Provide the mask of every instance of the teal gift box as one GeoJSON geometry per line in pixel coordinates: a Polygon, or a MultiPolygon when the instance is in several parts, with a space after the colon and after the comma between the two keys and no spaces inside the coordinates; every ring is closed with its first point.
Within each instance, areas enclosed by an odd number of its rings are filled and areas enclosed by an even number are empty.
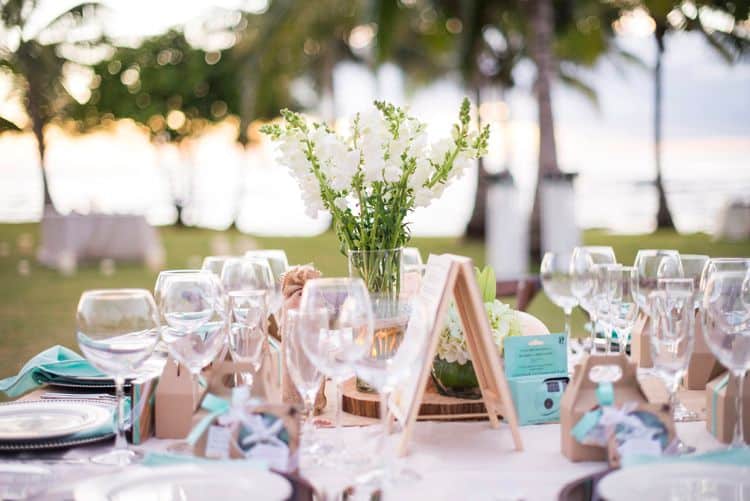
{"type": "Polygon", "coordinates": [[[540,335],[507,337],[504,341],[505,372],[517,413],[519,424],[524,425],[557,422],[560,417],[560,400],[569,381],[567,363],[567,337],[565,333],[540,335]]]}

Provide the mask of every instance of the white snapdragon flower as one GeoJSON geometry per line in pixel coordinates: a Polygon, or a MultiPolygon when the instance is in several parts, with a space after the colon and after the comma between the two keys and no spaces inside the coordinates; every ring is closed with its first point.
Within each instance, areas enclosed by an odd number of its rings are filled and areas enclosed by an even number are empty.
{"type": "Polygon", "coordinates": [[[409,187],[416,191],[422,188],[433,173],[433,168],[429,161],[425,158],[420,156],[416,158],[416,167],[414,172],[409,179],[409,187]]]}
{"type": "Polygon", "coordinates": [[[415,206],[420,207],[428,207],[435,198],[433,190],[426,188],[422,187],[414,191],[416,192],[414,193],[415,201],[415,206]]]}
{"type": "Polygon", "coordinates": [[[449,139],[445,138],[438,141],[432,145],[430,154],[430,158],[432,162],[438,165],[442,165],[445,160],[447,156],[450,152],[454,145],[454,142],[449,139]]]}
{"type": "Polygon", "coordinates": [[[454,160],[454,166],[449,175],[448,179],[451,180],[456,178],[460,178],[466,172],[469,167],[473,166],[474,162],[473,157],[469,153],[465,151],[460,151],[456,156],[454,160]]]}

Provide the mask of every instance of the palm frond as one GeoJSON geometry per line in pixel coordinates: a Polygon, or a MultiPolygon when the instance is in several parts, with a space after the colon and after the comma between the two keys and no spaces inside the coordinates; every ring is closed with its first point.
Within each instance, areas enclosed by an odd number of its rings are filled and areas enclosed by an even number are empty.
{"type": "Polygon", "coordinates": [[[568,68],[567,65],[561,65],[558,69],[558,77],[563,84],[578,92],[589,100],[596,110],[600,112],[600,104],[597,93],[594,87],[580,78],[576,73],[568,68]]]}

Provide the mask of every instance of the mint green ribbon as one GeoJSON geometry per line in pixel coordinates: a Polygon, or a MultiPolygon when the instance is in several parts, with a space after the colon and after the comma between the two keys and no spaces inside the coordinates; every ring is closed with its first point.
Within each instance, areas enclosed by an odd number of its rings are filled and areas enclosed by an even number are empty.
{"type": "Polygon", "coordinates": [[[717,413],[718,399],[720,392],[728,385],[729,377],[728,372],[717,384],[713,389],[712,395],[711,406],[711,431],[712,435],[716,436],[718,431],[717,430],[717,413]]]}
{"type": "Polygon", "coordinates": [[[201,408],[209,412],[191,431],[185,440],[193,446],[215,418],[229,411],[231,407],[230,402],[222,398],[210,393],[207,393],[202,401],[201,408]]]}
{"type": "Polygon", "coordinates": [[[579,421],[571,430],[571,434],[579,443],[583,443],[584,439],[588,434],[598,423],[602,415],[602,407],[614,405],[614,390],[611,382],[601,382],[598,386],[595,392],[599,406],[595,409],[585,413],[579,421]]]}

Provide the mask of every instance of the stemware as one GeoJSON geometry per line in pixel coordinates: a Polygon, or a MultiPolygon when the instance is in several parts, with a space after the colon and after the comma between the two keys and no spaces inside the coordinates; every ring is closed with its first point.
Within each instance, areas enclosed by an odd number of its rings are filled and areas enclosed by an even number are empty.
{"type": "Polygon", "coordinates": [[[229,260],[234,258],[235,256],[224,255],[222,256],[209,256],[205,257],[202,263],[201,270],[206,271],[213,273],[218,277],[221,277],[222,270],[225,263],[229,260]]]}
{"type": "MultiPolygon", "coordinates": [[[[305,285],[300,301],[299,311],[306,314],[312,314],[324,307],[328,313],[328,327],[314,332],[305,332],[302,338],[303,350],[320,371],[333,380],[336,391],[334,396],[336,437],[341,442],[341,399],[343,383],[354,375],[354,363],[364,357],[372,344],[374,325],[374,317],[369,295],[363,280],[358,278],[319,278],[308,281],[305,285]]],[[[344,456],[348,455],[343,443],[339,443],[339,449],[344,456]]]]}
{"type": "Polygon", "coordinates": [[[310,454],[314,456],[330,452],[330,447],[316,441],[313,435],[314,431],[313,418],[316,399],[324,378],[323,374],[307,355],[303,348],[303,337],[308,336],[316,336],[323,329],[328,329],[328,313],[327,309],[322,308],[305,314],[296,309],[290,309],[285,312],[283,327],[283,347],[287,370],[291,380],[303,399],[305,416],[302,435],[303,443],[301,448],[303,454],[310,454]]]}
{"type": "Polygon", "coordinates": [[[577,299],[579,304],[587,313],[590,319],[590,351],[596,351],[596,338],[598,330],[598,320],[596,305],[594,298],[596,292],[597,278],[594,272],[594,265],[614,264],[616,260],[613,248],[608,246],[579,246],[574,249],[571,260],[572,290],[577,299]]]}
{"type": "MultiPolygon", "coordinates": [[[[668,301],[667,305],[674,309],[679,308],[679,310],[674,313],[680,316],[680,321],[683,321],[682,317],[687,316],[689,312],[695,317],[695,309],[694,305],[695,297],[695,288],[693,279],[687,278],[673,278],[669,279],[659,279],[657,285],[658,291],[664,292],[668,301]],[[686,304],[682,304],[685,296],[690,296],[686,304]],[[687,311],[683,312],[683,306],[687,311]]],[[[696,413],[690,410],[679,401],[675,393],[674,399],[670,402],[673,408],[673,415],[676,422],[693,420],[698,417],[696,413]]],[[[683,323],[683,328],[688,328],[692,330],[691,341],[685,367],[680,373],[676,375],[678,385],[680,383],[687,368],[694,345],[695,331],[695,318],[694,317],[690,325],[683,323]]],[[[652,326],[652,329],[675,329],[674,323],[670,324],[668,316],[664,321],[664,315],[660,313],[663,321],[656,326],[652,326]]],[[[667,333],[659,333],[665,336],[670,335],[667,333]]]]}
{"type": "MultiPolygon", "coordinates": [[[[165,277],[162,287],[161,311],[168,327],[162,330],[162,339],[167,346],[168,351],[175,360],[188,369],[195,385],[202,369],[214,360],[226,344],[226,308],[220,284],[214,273],[200,271],[193,273],[185,273],[172,275],[165,277]]],[[[169,451],[179,453],[192,453],[192,448],[184,441],[171,447],[169,451]]]]}
{"type": "Polygon", "coordinates": [[[578,300],[573,290],[573,269],[571,268],[572,258],[571,253],[560,253],[546,252],[542,260],[540,271],[541,279],[544,290],[549,299],[557,306],[563,309],[565,326],[565,332],[568,337],[569,346],[572,347],[571,326],[571,317],[573,308],[578,305],[578,300]]]}
{"type": "Polygon", "coordinates": [[[151,293],[141,289],[111,289],[87,291],[83,293],[78,303],[76,319],[78,343],[84,356],[98,369],[114,378],[117,402],[116,407],[116,437],[114,449],[110,452],[91,458],[94,463],[122,466],[132,463],[141,458],[140,454],[128,448],[125,436],[124,395],[123,389],[125,378],[134,374],[140,365],[149,358],[159,340],[159,314],[151,293]]]}
{"type": "Polygon", "coordinates": [[[635,270],[633,267],[617,265],[616,268],[608,270],[609,289],[610,299],[610,323],[619,343],[619,353],[625,353],[629,342],[631,333],[637,319],[639,308],[635,300],[633,292],[633,283],[635,275],[635,270]]]}
{"type": "Polygon", "coordinates": [[[365,381],[380,394],[380,415],[382,428],[375,455],[380,458],[374,469],[358,480],[364,483],[379,481],[383,489],[393,482],[414,479],[419,476],[411,470],[394,471],[392,457],[387,445],[391,418],[388,406],[392,392],[419,367],[423,365],[427,356],[426,344],[429,325],[426,307],[418,295],[407,301],[396,299],[387,295],[379,295],[371,298],[376,316],[382,316],[381,311],[385,311],[389,315],[405,318],[406,328],[402,337],[396,339],[388,337],[389,348],[385,351],[380,345],[381,341],[376,334],[372,341],[372,345],[365,356],[354,363],[356,375],[365,381]]]}
{"type": "Polygon", "coordinates": [[[611,300],[610,275],[618,269],[620,265],[608,263],[609,264],[593,264],[592,271],[594,278],[594,285],[591,302],[597,324],[596,332],[602,331],[605,345],[605,353],[609,354],[612,329],[609,316],[611,300]]]}
{"type": "Polygon", "coordinates": [[[742,408],[743,388],[746,374],[750,366],[750,310],[747,305],[748,273],[750,269],[750,259],[711,259],[707,264],[703,274],[702,283],[704,287],[702,298],[704,337],[709,348],[719,361],[731,372],[738,382],[738,390],[735,403],[736,407],[736,418],[734,435],[730,448],[746,447],[744,437],[742,408]]]}
{"type": "Polygon", "coordinates": [[[275,284],[274,293],[270,298],[270,309],[272,314],[277,315],[282,304],[283,300],[281,293],[281,284],[283,275],[288,270],[289,265],[286,253],[280,249],[266,249],[264,250],[257,250],[249,251],[245,254],[245,258],[256,259],[266,259],[269,265],[275,284]]]}
{"type": "Polygon", "coordinates": [[[635,258],[634,267],[636,271],[634,286],[635,297],[641,310],[650,316],[651,314],[649,300],[650,293],[656,291],[658,287],[658,280],[664,278],[680,278],[684,275],[678,251],[674,250],[647,249],[645,250],[639,250],[635,258]]]}
{"type": "Polygon", "coordinates": [[[264,322],[267,315],[266,298],[266,292],[257,290],[243,291],[229,291],[229,347],[230,355],[235,362],[248,363],[252,368],[252,372],[243,372],[241,375],[244,383],[252,390],[254,375],[259,370],[262,360],[263,350],[267,339],[264,327],[264,322]]]}
{"type": "Polygon", "coordinates": [[[267,259],[258,257],[250,258],[236,258],[228,260],[224,265],[221,277],[221,281],[222,285],[227,292],[239,290],[261,290],[267,292],[266,299],[270,310],[274,312],[274,307],[280,305],[281,299],[280,285],[277,286],[267,259]]]}

